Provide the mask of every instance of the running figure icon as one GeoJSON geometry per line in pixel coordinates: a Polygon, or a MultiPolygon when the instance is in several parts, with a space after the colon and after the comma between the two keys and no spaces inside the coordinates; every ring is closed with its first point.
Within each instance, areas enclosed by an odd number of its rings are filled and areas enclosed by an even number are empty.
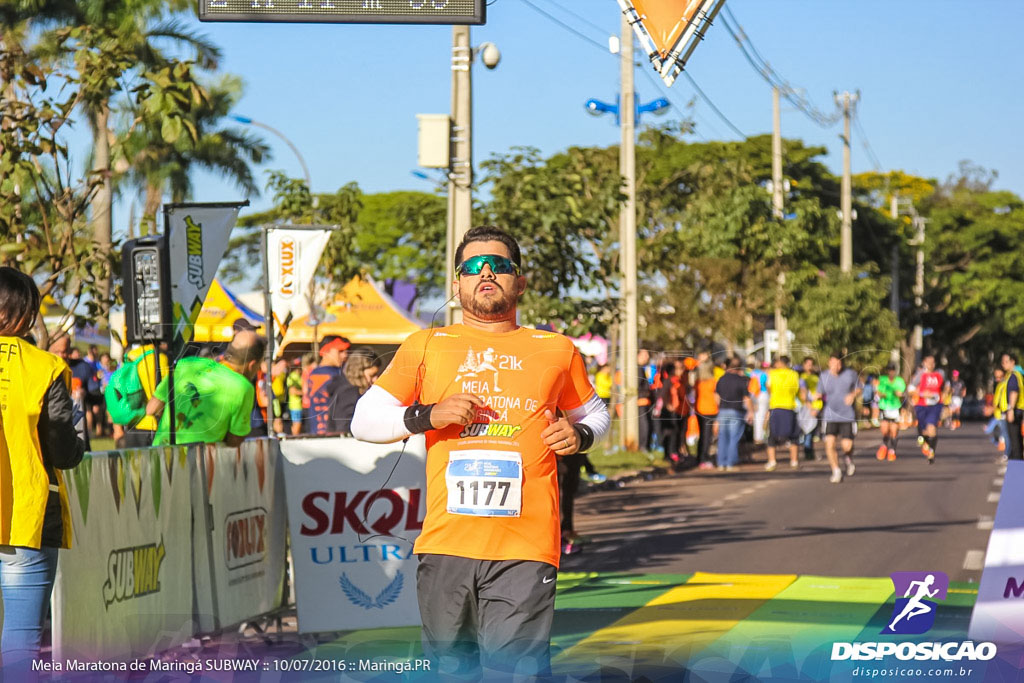
{"type": "Polygon", "coordinates": [[[934,598],[940,589],[928,590],[935,582],[935,574],[928,574],[924,580],[911,582],[903,598],[910,598],[901,612],[893,620],[888,627],[889,631],[896,632],[896,624],[904,619],[908,621],[914,617],[934,611],[934,606],[923,602],[924,598],[934,598]]]}

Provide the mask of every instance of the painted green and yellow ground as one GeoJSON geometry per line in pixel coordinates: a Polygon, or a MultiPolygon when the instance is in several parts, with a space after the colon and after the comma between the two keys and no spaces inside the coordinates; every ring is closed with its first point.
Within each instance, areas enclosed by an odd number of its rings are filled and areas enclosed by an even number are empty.
{"type": "MultiPolygon", "coordinates": [[[[562,573],[558,577],[552,642],[553,672],[580,678],[616,672],[700,670],[713,679],[715,672],[734,675],[738,670],[753,675],[767,667],[777,676],[829,680],[831,643],[901,639],[880,634],[891,616],[895,598],[890,577],[831,577],[796,575],[695,573],[687,574],[562,573]]],[[[304,655],[328,658],[363,657],[416,658],[421,655],[419,627],[350,631],[304,655]]],[[[977,593],[976,584],[951,583],[946,601],[941,602],[928,640],[964,639],[977,593]]]]}

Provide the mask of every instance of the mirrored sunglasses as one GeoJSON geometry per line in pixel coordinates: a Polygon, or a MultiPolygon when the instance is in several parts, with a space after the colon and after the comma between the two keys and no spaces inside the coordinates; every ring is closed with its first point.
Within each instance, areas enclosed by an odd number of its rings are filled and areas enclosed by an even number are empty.
{"type": "Polygon", "coordinates": [[[492,272],[497,275],[506,274],[518,275],[520,271],[519,266],[509,259],[498,255],[485,254],[471,257],[462,262],[458,267],[456,271],[457,275],[479,275],[485,264],[490,266],[492,272]]]}

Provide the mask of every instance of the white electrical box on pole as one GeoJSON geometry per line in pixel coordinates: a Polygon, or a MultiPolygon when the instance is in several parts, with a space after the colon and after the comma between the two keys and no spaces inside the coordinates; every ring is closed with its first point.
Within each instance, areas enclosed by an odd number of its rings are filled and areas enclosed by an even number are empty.
{"type": "Polygon", "coordinates": [[[631,450],[644,445],[639,443],[638,380],[638,320],[637,297],[636,248],[635,112],[633,30],[629,14],[624,12],[621,21],[621,92],[619,110],[621,130],[620,173],[624,182],[623,192],[626,198],[620,210],[620,247],[619,262],[621,274],[620,295],[624,322],[621,349],[624,406],[621,432],[621,445],[631,450]]]}

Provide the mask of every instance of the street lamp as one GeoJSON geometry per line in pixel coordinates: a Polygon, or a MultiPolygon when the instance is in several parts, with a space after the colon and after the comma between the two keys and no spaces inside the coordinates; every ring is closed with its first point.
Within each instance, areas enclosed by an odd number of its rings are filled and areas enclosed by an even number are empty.
{"type": "Polygon", "coordinates": [[[621,285],[620,292],[624,330],[620,338],[622,359],[623,399],[622,428],[620,432],[620,445],[629,450],[646,445],[639,443],[639,411],[637,390],[639,379],[637,363],[639,334],[638,325],[636,258],[636,199],[635,132],[636,123],[644,113],[659,115],[666,113],[670,104],[664,97],[640,104],[633,85],[634,64],[632,60],[632,29],[624,13],[622,23],[621,71],[622,77],[622,91],[613,105],[592,98],[586,102],[586,110],[592,115],[613,114],[621,132],[620,159],[620,174],[624,181],[623,193],[625,198],[620,210],[620,263],[621,285]],[[633,107],[620,107],[623,102],[633,102],[633,107]]]}
{"type": "Polygon", "coordinates": [[[257,127],[267,130],[277,136],[288,145],[297,157],[302,169],[307,188],[312,195],[312,189],[310,173],[305,161],[298,149],[282,132],[264,123],[252,119],[248,117],[237,115],[229,115],[230,118],[240,123],[257,127]]]}
{"type": "MultiPolygon", "coordinates": [[[[670,102],[665,98],[659,98],[640,105],[638,96],[634,96],[634,118],[638,123],[642,114],[647,113],[659,116],[666,114],[671,106],[670,102]]],[[[621,125],[619,112],[620,108],[620,99],[618,95],[614,104],[607,103],[593,98],[587,100],[585,107],[588,113],[594,116],[598,116],[608,113],[614,115],[617,127],[621,125]]]]}

